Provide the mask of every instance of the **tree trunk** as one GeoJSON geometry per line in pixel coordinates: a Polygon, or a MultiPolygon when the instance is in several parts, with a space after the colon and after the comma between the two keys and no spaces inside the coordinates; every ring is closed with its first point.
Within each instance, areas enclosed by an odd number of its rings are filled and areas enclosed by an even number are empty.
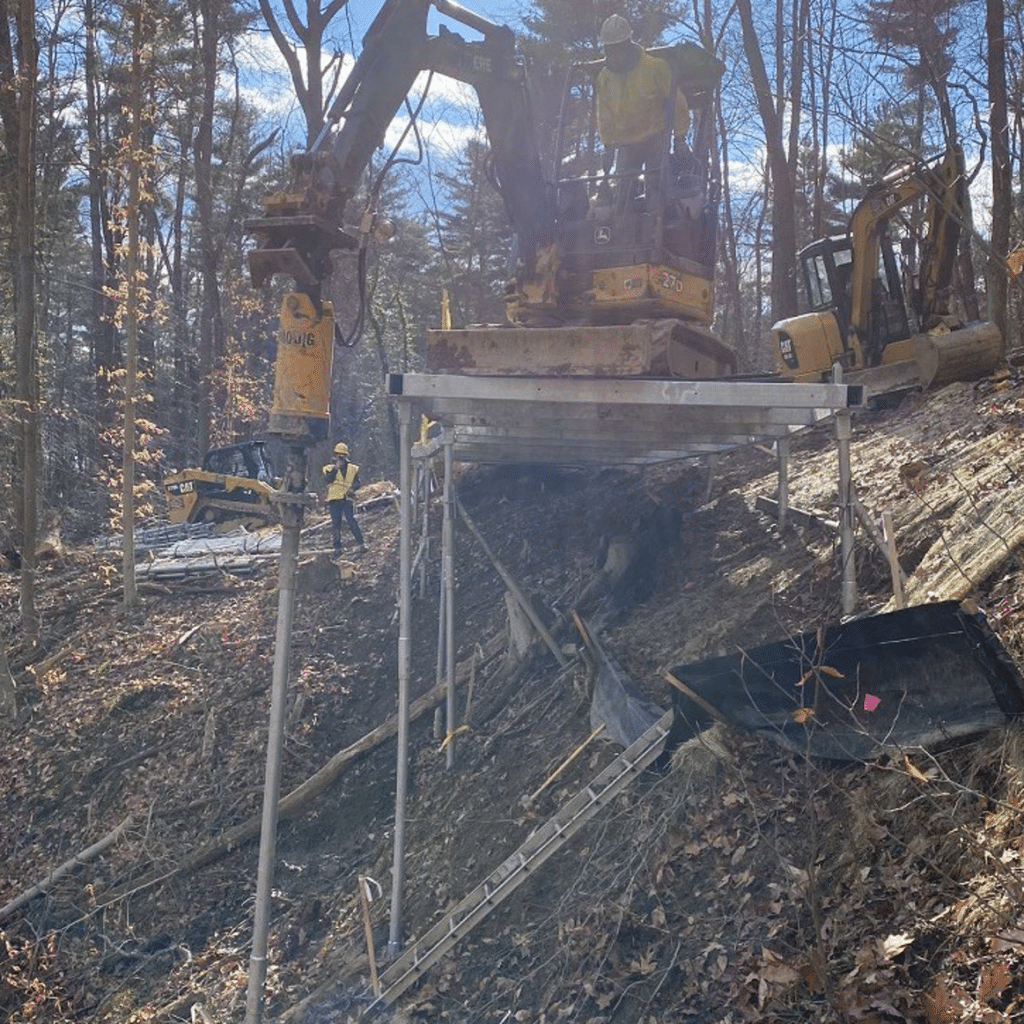
{"type": "Polygon", "coordinates": [[[143,28],[141,3],[137,1],[133,8],[133,42],[131,80],[131,123],[128,162],[129,168],[127,226],[126,352],[125,363],[123,455],[122,466],[122,541],[124,606],[131,609],[137,602],[134,537],[135,409],[140,312],[139,293],[141,282],[140,244],[142,129],[142,64],[143,28]]]}
{"type": "MultiPolygon", "coordinates": [[[[112,271],[114,260],[106,202],[107,184],[98,97],[100,86],[96,48],[96,14],[94,0],[84,0],[83,12],[85,36],[84,61],[84,84],[86,96],[86,118],[89,186],[88,190],[91,264],[91,334],[93,363],[96,374],[96,421],[100,430],[111,425],[114,417],[111,382],[111,374],[117,366],[116,333],[108,289],[113,283],[112,271]]],[[[92,455],[98,454],[99,444],[98,439],[92,455]]]]}
{"type": "Polygon", "coordinates": [[[757,107],[764,127],[771,184],[772,261],[771,290],[771,316],[774,321],[797,313],[796,270],[795,189],[790,163],[784,144],[782,119],[776,107],[753,20],[750,0],[737,0],[736,7],[740,17],[744,49],[753,82],[757,107]]]}
{"type": "Polygon", "coordinates": [[[35,596],[38,481],[40,450],[38,365],[36,330],[36,90],[38,50],[35,34],[35,0],[21,0],[17,4],[0,3],[0,11],[4,32],[0,90],[6,94],[0,108],[7,147],[8,173],[13,169],[14,181],[9,187],[13,225],[12,247],[16,384],[15,391],[19,418],[18,451],[21,491],[18,513],[21,544],[20,610],[22,631],[32,643],[38,639],[39,625],[35,596]],[[11,47],[10,30],[13,23],[17,42],[11,47]]]}
{"type": "Polygon", "coordinates": [[[203,72],[202,106],[195,141],[196,210],[200,233],[201,308],[199,338],[200,405],[197,441],[200,455],[209,448],[214,434],[213,372],[223,335],[220,291],[217,274],[218,267],[217,248],[214,236],[214,214],[212,151],[217,76],[218,18],[218,0],[202,0],[200,6],[202,25],[200,48],[203,72]]]}
{"type": "Polygon", "coordinates": [[[987,72],[988,76],[987,87],[989,103],[992,164],[992,235],[987,277],[988,315],[999,329],[1005,351],[1009,344],[1007,308],[1007,273],[1005,260],[1009,247],[1009,236],[1012,206],[1012,186],[1009,141],[1006,72],[1005,23],[1004,0],[986,0],[987,72]]]}

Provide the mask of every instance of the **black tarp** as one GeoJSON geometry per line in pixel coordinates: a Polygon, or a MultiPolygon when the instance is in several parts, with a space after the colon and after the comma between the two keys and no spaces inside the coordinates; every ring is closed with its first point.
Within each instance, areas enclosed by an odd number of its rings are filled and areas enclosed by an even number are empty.
{"type": "MultiPolygon", "coordinates": [[[[955,602],[943,602],[867,617],[737,653],[671,669],[671,673],[738,728],[769,737],[797,751],[832,760],[863,760],[911,747],[929,747],[988,729],[1024,712],[1024,683],[1019,672],[980,612],[967,613],[955,602]]],[[[675,722],[668,742],[679,744],[710,724],[712,716],[684,693],[673,690],[675,722]]]]}

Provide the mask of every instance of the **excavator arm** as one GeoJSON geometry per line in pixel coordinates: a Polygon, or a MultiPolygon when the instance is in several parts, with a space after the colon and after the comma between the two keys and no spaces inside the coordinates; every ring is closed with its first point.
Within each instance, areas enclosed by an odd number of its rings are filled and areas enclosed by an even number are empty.
{"type": "Polygon", "coordinates": [[[344,213],[391,122],[422,71],[437,72],[470,84],[477,91],[492,151],[495,183],[502,195],[522,253],[530,254],[550,240],[554,220],[552,188],[543,175],[534,132],[524,65],[516,59],[513,32],[472,13],[451,0],[386,0],[363,40],[363,50],[328,113],[324,128],[309,150],[292,157],[292,180],[286,192],[266,196],[264,217],[246,223],[258,241],[248,260],[254,284],[260,286],[278,272],[291,276],[299,289],[316,298],[331,269],[331,251],[358,248],[372,223],[373,194],[358,232],[343,228],[344,213]],[[468,41],[444,27],[435,37],[427,33],[427,18],[430,7],[485,36],[482,41],[468,41]]]}
{"type": "Polygon", "coordinates": [[[878,277],[882,237],[893,217],[909,205],[923,199],[927,204],[927,231],[920,250],[919,280],[912,303],[920,331],[928,331],[949,315],[949,295],[960,236],[960,217],[964,208],[966,188],[962,150],[951,145],[941,157],[895,168],[872,187],[854,211],[849,224],[853,272],[851,284],[850,326],[864,345],[870,348],[875,332],[872,325],[872,316],[877,307],[875,282],[878,277]]]}

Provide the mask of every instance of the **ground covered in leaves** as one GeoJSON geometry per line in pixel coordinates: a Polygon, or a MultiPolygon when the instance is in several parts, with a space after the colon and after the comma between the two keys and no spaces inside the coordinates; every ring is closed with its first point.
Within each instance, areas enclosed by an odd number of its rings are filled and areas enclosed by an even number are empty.
{"type": "MultiPolygon", "coordinates": [[[[879,764],[826,767],[716,725],[617,799],[393,1008],[395,1020],[609,1024],[772,1021],[1001,1022],[1024,1020],[1024,736],[1014,723],[969,743],[879,764]]],[[[139,610],[122,612],[114,557],[81,549],[45,566],[39,585],[45,623],[40,650],[18,646],[16,576],[0,585],[0,609],[20,705],[0,758],[0,902],[7,903],[99,840],[117,833],[110,845],[13,912],[0,911],[0,1015],[11,1021],[184,1022],[198,1001],[218,1023],[243,1019],[257,843],[277,599],[273,563],[254,578],[214,577],[146,585],[139,610]]],[[[655,702],[671,700],[657,670],[815,628],[838,618],[838,545],[829,529],[795,526],[783,533],[753,503],[775,491],[774,455],[756,447],[721,458],[710,486],[701,466],[605,471],[468,470],[459,478],[460,499],[499,559],[536,604],[566,651],[582,648],[571,611],[602,618],[604,645],[655,702]],[[682,515],[644,579],[609,596],[594,558],[668,506],[682,515]]],[[[282,786],[286,794],[328,764],[338,765],[332,784],[281,824],[268,985],[268,1014],[296,1021],[348,1021],[367,987],[368,959],[357,899],[359,875],[378,880],[385,896],[370,905],[378,953],[387,945],[395,762],[397,537],[397,512],[384,505],[361,515],[370,550],[346,581],[312,554],[326,536],[316,527],[305,536],[282,786]]],[[[440,515],[432,508],[424,575],[415,577],[413,696],[426,695],[413,728],[404,932],[421,935],[618,752],[598,738],[544,789],[538,788],[590,734],[590,669],[581,655],[561,669],[541,643],[521,661],[508,657],[505,585],[464,528],[458,531],[456,611],[460,683],[454,768],[448,769],[430,694],[435,682],[440,515]]],[[[859,497],[872,515],[890,511],[912,601],[952,597],[977,599],[1009,652],[1024,660],[1024,587],[1017,559],[1024,481],[1019,470],[1024,384],[1014,375],[1000,382],[958,386],[855,419],[853,462],[859,497]]],[[[835,520],[836,455],[829,427],[794,439],[792,505],[835,520]]],[[[857,543],[863,608],[880,611],[892,597],[888,563],[860,530],[857,543]]]]}

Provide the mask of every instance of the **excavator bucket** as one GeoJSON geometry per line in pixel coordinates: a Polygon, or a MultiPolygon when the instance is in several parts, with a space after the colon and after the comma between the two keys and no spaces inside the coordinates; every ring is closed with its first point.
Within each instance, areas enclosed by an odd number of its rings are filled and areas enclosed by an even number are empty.
{"type": "Polygon", "coordinates": [[[914,748],[939,746],[989,729],[1024,714],[1024,680],[981,613],[967,612],[957,602],[942,602],[856,620],[818,632],[803,634],[746,651],[672,669],[675,720],[669,742],[677,744],[691,737],[716,718],[747,731],[763,735],[798,752],[834,761],[868,760],[914,748]]]}

